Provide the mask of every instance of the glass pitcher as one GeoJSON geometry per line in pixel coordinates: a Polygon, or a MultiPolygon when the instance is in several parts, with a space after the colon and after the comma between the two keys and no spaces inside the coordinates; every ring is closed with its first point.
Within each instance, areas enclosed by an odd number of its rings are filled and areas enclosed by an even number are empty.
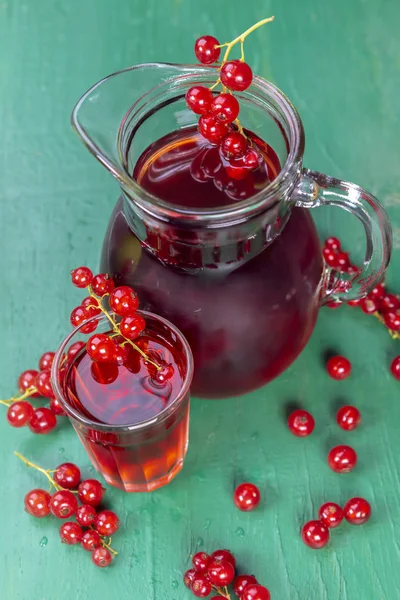
{"type": "Polygon", "coordinates": [[[295,108],[282,92],[266,80],[256,76],[249,89],[239,94],[241,122],[275,150],[283,167],[274,180],[249,198],[221,207],[194,208],[163,200],[146,191],[132,175],[139,158],[152,143],[175,131],[194,127],[198,117],[186,108],[185,93],[192,84],[212,85],[216,79],[215,68],[152,63],[135,66],[104,78],[86,92],[75,107],[72,116],[73,127],[89,150],[121,184],[121,195],[112,213],[102,252],[101,269],[112,274],[117,282],[132,285],[139,293],[142,308],[156,313],[172,321],[185,335],[193,350],[195,369],[192,391],[199,397],[220,398],[243,394],[265,384],[277,376],[293,362],[308,341],[315,324],[319,307],[329,300],[350,300],[365,296],[383,277],[391,255],[391,228],[385,211],[374,196],[357,186],[302,167],[305,140],[301,120],[295,108]],[[365,229],[366,251],[362,271],[352,275],[330,269],[323,260],[319,238],[309,209],[326,205],[338,206],[358,217],[365,229]]]}

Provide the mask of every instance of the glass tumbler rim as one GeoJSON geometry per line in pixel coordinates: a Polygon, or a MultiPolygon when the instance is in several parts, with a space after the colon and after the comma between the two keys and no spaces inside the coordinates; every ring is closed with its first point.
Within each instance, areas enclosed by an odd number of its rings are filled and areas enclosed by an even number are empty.
{"type": "Polygon", "coordinates": [[[85,416],[70,405],[64,398],[65,395],[58,379],[58,373],[65,350],[69,343],[81,330],[86,324],[96,321],[99,323],[106,322],[107,318],[103,314],[92,317],[77,327],[73,329],[69,335],[64,338],[56,352],[51,370],[51,381],[53,390],[63,409],[67,415],[80,423],[99,431],[124,433],[141,431],[162,422],[179,407],[182,402],[189,393],[194,371],[194,364],[192,352],[188,342],[179,329],[168,320],[154,313],[138,309],[137,313],[148,319],[154,319],[172,330],[174,334],[178,337],[183,347],[187,364],[187,371],[181,389],[174,399],[165,408],[152,418],[133,424],[119,424],[111,425],[93,420],[85,416]]]}

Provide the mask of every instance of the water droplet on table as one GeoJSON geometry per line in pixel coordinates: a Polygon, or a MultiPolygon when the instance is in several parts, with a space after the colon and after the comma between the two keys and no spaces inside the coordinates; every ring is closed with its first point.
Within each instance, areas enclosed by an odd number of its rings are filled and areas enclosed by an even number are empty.
{"type": "Polygon", "coordinates": [[[172,584],[172,588],[174,589],[177,589],[179,585],[178,581],[177,580],[173,580],[171,586],[172,584]]]}
{"type": "Polygon", "coordinates": [[[45,547],[46,546],[48,542],[48,538],[44,536],[40,541],[39,544],[41,547],[45,547]]]}
{"type": "Polygon", "coordinates": [[[206,519],[204,526],[204,529],[207,530],[210,528],[212,522],[211,519],[206,519]]]}
{"type": "Polygon", "coordinates": [[[244,529],[240,527],[238,527],[235,532],[237,536],[242,537],[244,537],[245,533],[244,529]]]}
{"type": "Polygon", "coordinates": [[[91,464],[88,468],[89,473],[90,472],[93,472],[94,470],[93,464],[92,466],[91,464]]]}
{"type": "Polygon", "coordinates": [[[197,540],[197,545],[196,543],[197,547],[199,547],[204,546],[204,542],[203,538],[199,537],[197,540]]]}
{"type": "Polygon", "coordinates": [[[58,451],[59,451],[60,455],[61,454],[65,452],[65,448],[64,447],[60,447],[58,451]]]}
{"type": "Polygon", "coordinates": [[[258,432],[254,432],[252,435],[252,439],[255,440],[259,439],[259,434],[258,432]]]}

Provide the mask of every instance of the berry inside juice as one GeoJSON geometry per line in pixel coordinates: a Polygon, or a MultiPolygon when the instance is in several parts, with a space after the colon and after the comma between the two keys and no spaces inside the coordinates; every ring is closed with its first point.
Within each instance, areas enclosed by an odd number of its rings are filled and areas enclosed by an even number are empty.
{"type": "Polygon", "coordinates": [[[166,484],[181,469],[187,448],[189,412],[188,398],[163,419],[160,414],[174,404],[183,387],[187,366],[179,349],[158,336],[147,333],[139,338],[138,344],[150,359],[158,364],[170,364],[173,368],[173,376],[167,381],[160,383],[155,378],[156,368],[143,358],[135,348],[130,347],[127,361],[122,365],[110,363],[98,363],[91,360],[85,350],[76,356],[67,373],[64,386],[65,397],[72,408],[85,418],[93,422],[92,426],[77,426],[73,419],[73,424],[93,463],[109,484],[131,491],[148,491],[166,484]],[[108,428],[96,428],[96,423],[111,426],[108,428]],[[141,427],[142,421],[151,421],[148,425],[141,427]]]}
{"type": "Polygon", "coordinates": [[[319,237],[309,209],[288,207],[284,199],[269,203],[254,217],[233,222],[228,221],[215,228],[197,224],[195,217],[197,208],[224,207],[248,198],[265,188],[278,175],[281,168],[277,155],[271,147],[253,134],[249,135],[261,158],[258,168],[250,172],[242,179],[235,180],[227,175],[226,166],[217,148],[209,145],[192,127],[173,132],[151,144],[140,156],[133,171],[133,176],[144,190],[173,207],[186,207],[194,213],[193,221],[187,218],[183,224],[177,219],[163,220],[150,217],[119,200],[112,214],[104,242],[101,269],[112,274],[117,283],[130,285],[136,290],[145,309],[166,317],[184,334],[192,349],[195,368],[191,393],[200,397],[221,398],[244,394],[267,383],[284,371],[295,359],[308,341],[314,327],[319,307],[319,290],[323,266],[319,237]]]}

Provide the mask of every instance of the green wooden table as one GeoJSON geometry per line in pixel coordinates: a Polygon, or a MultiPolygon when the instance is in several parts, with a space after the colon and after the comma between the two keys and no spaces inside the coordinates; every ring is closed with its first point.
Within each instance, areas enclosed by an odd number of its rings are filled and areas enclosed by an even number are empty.
{"type": "MultiPolygon", "coordinates": [[[[92,471],[84,451],[66,420],[54,433],[40,439],[26,430],[12,430],[1,418],[2,521],[0,575],[0,600],[91,600],[96,598],[178,600],[192,597],[180,580],[194,550],[228,546],[238,555],[240,568],[255,573],[271,590],[273,600],[391,600],[400,598],[400,490],[399,383],[390,377],[387,365],[399,349],[375,320],[347,307],[334,311],[323,309],[311,341],[297,362],[271,386],[245,397],[225,402],[193,401],[190,448],[183,471],[171,485],[150,495],[129,495],[109,489],[106,502],[117,510],[124,527],[113,539],[120,555],[110,570],[96,569],[83,549],[61,546],[55,519],[36,520],[23,513],[23,496],[32,487],[44,485],[40,474],[28,469],[13,456],[13,449],[50,468],[66,460],[76,461],[88,476],[92,471]],[[373,505],[373,518],[364,528],[341,527],[327,548],[316,553],[301,543],[298,529],[328,499],[342,503],[352,495],[365,495],[373,505]],[[298,399],[315,414],[317,431],[307,440],[295,439],[286,429],[283,414],[284,404],[298,399]],[[352,474],[338,477],[326,465],[328,447],[347,440],[359,451],[360,464],[352,474]],[[233,486],[244,479],[259,484],[263,497],[262,507],[252,514],[239,513],[232,504],[233,486]],[[322,356],[329,347],[345,354],[353,361],[353,376],[341,384],[326,378],[322,356]],[[340,398],[357,405],[363,413],[363,425],[354,433],[340,432],[332,416],[334,405],[340,398]]],[[[235,2],[204,0],[199,4],[189,0],[83,0],[79,2],[7,0],[0,2],[0,195],[2,206],[0,236],[2,310],[0,314],[1,346],[1,386],[3,398],[13,394],[19,371],[34,366],[42,351],[55,348],[69,327],[68,315],[81,296],[68,283],[68,271],[81,263],[96,266],[107,219],[118,193],[116,182],[86,153],[69,126],[70,110],[79,95],[102,76],[134,63],[157,60],[183,62],[192,60],[192,43],[199,34],[209,33],[228,40],[258,19],[275,13],[277,21],[248,39],[247,55],[256,71],[282,88],[298,106],[308,135],[305,165],[364,185],[383,201],[394,223],[394,254],[388,277],[388,284],[399,291],[400,201],[399,143],[400,51],[398,40],[400,10],[392,1],[373,0],[235,2]]],[[[336,210],[315,213],[322,235],[336,232],[361,255],[362,234],[336,210]]]]}

